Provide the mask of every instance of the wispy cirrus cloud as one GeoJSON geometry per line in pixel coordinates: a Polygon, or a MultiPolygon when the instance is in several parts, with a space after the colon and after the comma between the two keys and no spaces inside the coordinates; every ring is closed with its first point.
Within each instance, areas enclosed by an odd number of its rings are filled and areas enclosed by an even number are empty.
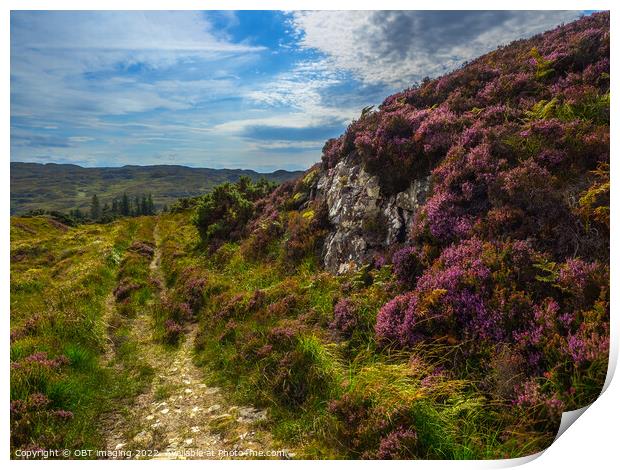
{"type": "Polygon", "coordinates": [[[231,90],[235,87],[228,81],[215,78],[223,73],[216,68],[223,61],[230,61],[259,52],[263,47],[231,43],[213,33],[207,19],[199,12],[14,12],[12,19],[11,55],[12,59],[11,77],[14,100],[13,115],[30,115],[34,113],[62,113],[67,109],[80,114],[104,113],[109,114],[137,113],[155,109],[184,110],[194,104],[195,98],[191,92],[200,84],[207,90],[216,85],[220,91],[231,90]],[[191,67],[196,68],[196,75],[201,76],[200,69],[208,64],[215,66],[210,80],[191,80],[191,67]],[[182,68],[184,81],[170,80],[176,66],[182,68]]]}

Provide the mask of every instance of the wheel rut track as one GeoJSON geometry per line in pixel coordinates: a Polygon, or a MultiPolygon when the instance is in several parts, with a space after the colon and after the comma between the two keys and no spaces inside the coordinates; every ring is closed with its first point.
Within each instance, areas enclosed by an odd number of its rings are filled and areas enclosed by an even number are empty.
{"type": "MultiPolygon", "coordinates": [[[[193,346],[199,326],[194,323],[186,325],[184,338],[178,347],[172,348],[156,343],[153,339],[154,327],[152,313],[156,301],[151,302],[131,320],[130,337],[137,346],[136,351],[139,361],[149,366],[154,372],[150,383],[138,396],[118,405],[116,410],[102,420],[102,430],[106,436],[105,447],[109,458],[116,459],[207,459],[240,458],[235,452],[251,450],[255,452],[273,449],[271,435],[263,428],[267,413],[252,407],[238,407],[229,402],[221,388],[207,384],[204,372],[193,363],[193,346]]],[[[151,276],[162,289],[156,296],[166,289],[161,269],[161,243],[158,225],[154,227],[155,250],[150,265],[151,276]]],[[[109,349],[103,357],[116,373],[125,373],[114,360],[114,351],[109,349]]],[[[112,296],[108,301],[104,318],[108,322],[114,315],[115,304],[112,296]]]]}

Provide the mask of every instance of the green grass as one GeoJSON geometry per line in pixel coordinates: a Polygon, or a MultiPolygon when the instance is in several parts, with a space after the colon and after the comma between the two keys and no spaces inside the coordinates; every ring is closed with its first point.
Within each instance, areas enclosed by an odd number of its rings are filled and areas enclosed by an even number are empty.
{"type": "MultiPolygon", "coordinates": [[[[208,382],[222,386],[232,402],[268,408],[270,419],[264,426],[280,446],[293,448],[300,458],[356,458],[377,456],[383,442],[404,429],[415,429],[415,443],[400,451],[404,458],[458,459],[516,457],[538,452],[550,443],[551,435],[531,431],[528,418],[484,393],[469,370],[450,371],[456,348],[431,344],[404,353],[379,348],[373,337],[377,310],[395,294],[389,268],[363,269],[355,274],[335,276],[320,271],[310,255],[295,268],[276,257],[266,261],[245,258],[243,245],[227,243],[211,254],[205,251],[187,212],[122,220],[106,226],[90,225],[70,229],[45,218],[11,218],[11,325],[14,336],[11,345],[11,362],[19,363],[35,352],[46,352],[49,359],[65,356],[69,363],[58,367],[34,366],[14,370],[11,379],[11,400],[27,400],[41,392],[51,400],[46,412],[32,411],[28,422],[13,422],[12,448],[34,444],[48,447],[101,448],[100,417],[121,403],[126,407],[152,377],[153,371],[141,361],[131,323],[146,315],[155,320],[155,340],[165,342],[164,321],[174,315],[169,306],[189,301],[188,288],[197,282],[201,287],[197,307],[190,318],[175,318],[177,322],[198,321],[199,329],[195,344],[195,363],[203,368],[208,382]],[[358,321],[351,336],[332,330],[334,303],[345,296],[355,305],[358,321]],[[149,267],[152,257],[144,247],[153,246],[155,223],[160,237],[162,275],[167,288],[167,304],[160,300],[160,286],[149,267]],[[106,303],[115,287],[130,286],[126,294],[116,299],[107,324],[103,320],[106,303]],[[110,339],[114,348],[113,361],[108,367],[101,361],[110,339]],[[72,411],[74,418],[62,421],[51,415],[58,409],[72,411]]],[[[154,391],[157,400],[165,399],[176,391],[162,385],[154,391]]],[[[273,253],[285,253],[275,243],[273,253]]]]}
{"type": "Polygon", "coordinates": [[[374,341],[374,324],[377,311],[391,295],[389,269],[337,277],[320,271],[310,256],[294,269],[277,261],[262,262],[246,259],[238,244],[225,244],[209,257],[200,249],[197,231],[190,225],[188,213],[161,216],[160,228],[164,273],[172,289],[178,288],[181,272],[190,267],[206,280],[205,303],[198,315],[200,331],[196,344],[196,360],[211,380],[224,387],[235,401],[270,408],[268,428],[283,446],[293,446],[301,458],[355,458],[373,456],[385,435],[405,422],[416,428],[417,440],[416,449],[408,449],[416,458],[457,459],[514,457],[536,452],[549,444],[549,436],[535,434],[527,430],[506,404],[492,401],[471,381],[450,373],[435,373],[453,352],[431,345],[422,350],[395,354],[378,348],[374,341]],[[351,337],[341,337],[330,329],[334,302],[346,294],[357,306],[358,324],[351,337]],[[329,407],[334,403],[351,403],[359,415],[353,424],[329,407]],[[290,329],[291,336],[273,337],[278,329],[290,329]],[[251,305],[257,290],[261,292],[262,303],[251,305]]]}
{"type": "Polygon", "coordinates": [[[178,388],[170,384],[162,384],[155,389],[154,398],[157,400],[163,400],[168,398],[178,390],[178,388]]]}
{"type": "Polygon", "coordinates": [[[118,399],[136,394],[150,373],[130,354],[126,355],[134,374],[119,374],[104,364],[102,356],[106,349],[109,331],[104,319],[106,299],[116,285],[120,263],[126,251],[143,224],[138,220],[123,220],[108,226],[89,225],[75,229],[65,227],[43,217],[11,218],[11,332],[11,361],[18,365],[11,370],[11,399],[30,402],[37,393],[45,395],[50,401],[44,408],[30,409],[19,422],[13,422],[12,449],[33,445],[54,448],[101,448],[100,418],[118,399]],[[48,359],[66,358],[66,364],[50,365],[27,362],[30,355],[45,352],[48,359]],[[60,419],[54,415],[56,409],[73,412],[73,419],[60,419]]]}

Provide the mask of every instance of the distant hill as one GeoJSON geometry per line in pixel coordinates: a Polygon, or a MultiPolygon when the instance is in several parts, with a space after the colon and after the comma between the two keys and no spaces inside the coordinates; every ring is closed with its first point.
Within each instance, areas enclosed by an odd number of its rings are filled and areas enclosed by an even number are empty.
{"type": "Polygon", "coordinates": [[[11,162],[11,214],[22,214],[30,210],[39,209],[67,211],[74,208],[87,209],[93,194],[97,194],[102,203],[110,202],[112,198],[120,196],[125,192],[131,196],[147,193],[152,193],[156,206],[170,205],[179,198],[198,195],[208,191],[218,184],[230,181],[237,181],[240,176],[245,175],[253,179],[264,177],[272,181],[281,182],[298,177],[303,172],[292,172],[281,170],[271,173],[259,173],[252,170],[193,168],[178,165],[126,166],[114,168],[87,168],[69,164],[46,164],[11,162]]]}

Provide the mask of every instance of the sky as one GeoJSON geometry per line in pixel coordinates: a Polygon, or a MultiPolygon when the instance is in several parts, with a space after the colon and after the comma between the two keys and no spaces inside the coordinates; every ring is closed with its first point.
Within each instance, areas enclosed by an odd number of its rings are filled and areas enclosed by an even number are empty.
{"type": "Polygon", "coordinates": [[[11,16],[11,161],[70,163],[88,167],[169,164],[215,168],[246,168],[261,171],[306,169],[319,159],[325,139],[339,136],[365,106],[380,104],[386,96],[419,82],[426,76],[433,78],[459,67],[462,63],[503,45],[577,19],[583,11],[302,11],[174,11],[12,11],[11,16]]]}

